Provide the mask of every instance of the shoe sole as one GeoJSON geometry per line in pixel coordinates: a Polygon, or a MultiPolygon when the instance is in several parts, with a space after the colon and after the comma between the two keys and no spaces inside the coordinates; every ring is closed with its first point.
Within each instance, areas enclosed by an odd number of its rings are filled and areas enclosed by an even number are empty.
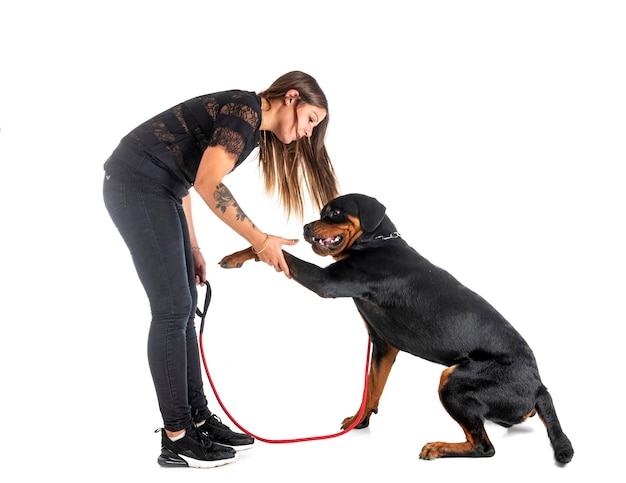
{"type": "Polygon", "coordinates": [[[177,467],[206,468],[213,468],[226,465],[234,461],[236,455],[231,458],[215,460],[199,460],[182,455],[177,454],[167,449],[163,448],[161,453],[158,458],[158,464],[163,467],[168,467],[172,468],[177,467]]]}
{"type": "Polygon", "coordinates": [[[238,452],[247,450],[251,449],[256,445],[253,443],[246,445],[237,445],[239,446],[224,444],[224,445],[229,447],[237,451],[238,452]]]}

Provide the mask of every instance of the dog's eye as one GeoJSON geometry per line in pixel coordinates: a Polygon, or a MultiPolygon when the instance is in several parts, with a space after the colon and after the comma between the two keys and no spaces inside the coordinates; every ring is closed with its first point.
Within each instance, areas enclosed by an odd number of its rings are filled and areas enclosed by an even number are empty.
{"type": "Polygon", "coordinates": [[[330,214],[330,217],[333,218],[337,217],[341,215],[341,211],[339,210],[332,210],[330,214]]]}

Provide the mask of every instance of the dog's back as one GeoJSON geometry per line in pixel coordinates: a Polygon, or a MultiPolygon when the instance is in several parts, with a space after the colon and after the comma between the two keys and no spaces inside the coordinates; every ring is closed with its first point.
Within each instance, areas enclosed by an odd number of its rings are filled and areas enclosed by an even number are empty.
{"type": "Polygon", "coordinates": [[[534,363],[532,352],[524,339],[498,311],[483,298],[462,284],[448,272],[434,265],[414,250],[403,239],[395,239],[367,250],[362,248],[348,251],[348,256],[335,263],[336,267],[332,270],[338,277],[341,273],[348,284],[352,274],[357,278],[367,271],[367,276],[376,280],[375,289],[365,286],[362,292],[353,297],[355,304],[370,326],[379,332],[382,338],[399,349],[425,359],[448,366],[458,363],[467,357],[522,357],[534,363]]]}

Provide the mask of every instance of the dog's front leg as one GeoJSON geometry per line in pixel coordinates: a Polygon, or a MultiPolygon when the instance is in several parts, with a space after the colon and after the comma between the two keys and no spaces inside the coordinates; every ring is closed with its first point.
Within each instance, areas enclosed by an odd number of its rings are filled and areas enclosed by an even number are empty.
{"type": "MultiPolygon", "coordinates": [[[[367,395],[364,412],[359,423],[356,427],[359,430],[368,426],[370,417],[372,413],[376,414],[378,411],[378,405],[392,367],[394,363],[399,350],[375,337],[374,335],[370,335],[373,345],[373,349],[370,368],[368,376],[368,382],[367,395]]],[[[345,429],[351,426],[359,416],[360,409],[355,415],[344,419],[341,428],[345,429]]]]}
{"type": "Polygon", "coordinates": [[[219,264],[221,268],[239,268],[247,261],[252,259],[259,261],[251,246],[248,248],[223,257],[219,264]]]}
{"type": "Polygon", "coordinates": [[[295,257],[287,252],[283,252],[292,277],[296,282],[314,292],[319,296],[324,298],[355,297],[359,297],[363,289],[362,284],[357,283],[350,280],[349,272],[344,266],[340,266],[342,262],[336,262],[324,268],[295,257]]]}

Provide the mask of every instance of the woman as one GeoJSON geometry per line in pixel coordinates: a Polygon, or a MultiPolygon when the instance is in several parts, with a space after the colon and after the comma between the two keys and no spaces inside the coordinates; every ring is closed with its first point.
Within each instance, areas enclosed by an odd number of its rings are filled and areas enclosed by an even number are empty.
{"type": "Polygon", "coordinates": [[[307,188],[314,205],[319,208],[338,194],[338,184],[324,142],[329,117],[327,99],[314,78],[296,70],[282,76],[262,93],[235,90],[203,95],[174,106],[137,127],[124,137],[105,165],[104,201],[112,219],[130,250],[137,272],[149,299],[152,316],[148,341],[148,360],[164,424],[159,465],[167,466],[214,467],[233,461],[237,451],[252,446],[255,439],[245,434],[233,432],[209,411],[203,388],[200,357],[195,326],[196,284],[204,284],[206,265],[194,231],[189,191],[192,186],[216,216],[251,244],[260,261],[291,277],[282,252],[282,245],[293,245],[298,241],[264,233],[249,219],[223,182],[223,178],[237,167],[258,147],[259,163],[266,192],[276,191],[287,215],[303,215],[303,187],[307,188]]]}

